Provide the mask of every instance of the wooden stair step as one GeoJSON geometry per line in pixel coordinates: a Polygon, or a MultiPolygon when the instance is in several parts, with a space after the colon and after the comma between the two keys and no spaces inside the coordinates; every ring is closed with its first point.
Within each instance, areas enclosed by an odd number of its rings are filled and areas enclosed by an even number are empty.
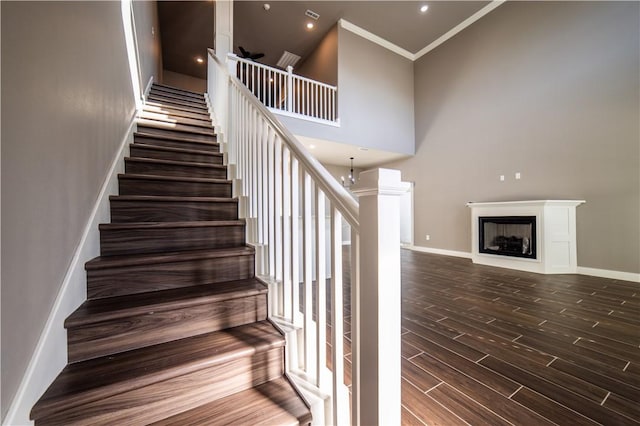
{"type": "Polygon", "coordinates": [[[180,138],[186,138],[204,142],[216,142],[216,136],[213,130],[210,132],[206,132],[181,128],[172,128],[160,125],[158,123],[147,120],[142,122],[139,119],[137,126],[138,133],[140,132],[152,135],[159,135],[170,136],[180,138]]]}
{"type": "Polygon", "coordinates": [[[205,102],[190,102],[175,98],[161,95],[150,94],[148,97],[149,102],[152,104],[157,104],[169,106],[174,106],[199,112],[208,112],[208,108],[205,102]]]}
{"type": "Polygon", "coordinates": [[[135,143],[130,145],[130,157],[136,157],[149,158],[170,160],[201,163],[208,163],[222,165],[224,156],[222,153],[184,148],[158,146],[150,144],[135,143]]]}
{"type": "Polygon", "coordinates": [[[167,106],[154,106],[150,104],[145,104],[143,107],[143,111],[152,114],[156,114],[167,115],[171,117],[184,118],[192,119],[198,121],[202,121],[211,124],[211,117],[209,113],[204,111],[196,112],[191,112],[182,110],[167,106]]]}
{"type": "Polygon", "coordinates": [[[159,100],[148,99],[146,105],[147,106],[153,108],[159,108],[164,109],[168,108],[185,112],[195,113],[196,114],[209,116],[210,114],[209,110],[199,107],[195,107],[187,105],[182,104],[178,102],[165,101],[159,100]]]}
{"type": "Polygon", "coordinates": [[[281,362],[284,338],[267,320],[179,340],[67,365],[31,411],[31,418],[36,420],[37,424],[68,424],[77,422],[84,424],[140,424],[159,420],[209,401],[218,396],[225,396],[264,382],[281,374],[281,367],[275,363],[281,362]],[[201,393],[210,394],[205,398],[195,398],[200,404],[188,403],[189,399],[201,393]],[[183,407],[175,407],[176,403],[183,403],[183,407]],[[256,364],[257,369],[250,368],[256,364]]]}
{"type": "Polygon", "coordinates": [[[134,143],[154,144],[153,145],[174,147],[209,151],[214,152],[219,152],[219,145],[214,137],[213,141],[205,141],[191,138],[187,135],[173,135],[154,134],[142,132],[136,132],[134,135],[134,143]]]}
{"type": "Polygon", "coordinates": [[[157,175],[168,176],[195,177],[221,179],[225,179],[227,175],[227,169],[225,165],[182,161],[135,157],[125,157],[125,173],[157,175]]]}
{"type": "Polygon", "coordinates": [[[87,275],[87,299],[95,299],[201,285],[211,284],[252,278],[254,274],[255,251],[251,246],[240,247],[134,255],[110,256],[101,256],[93,259],[85,264],[87,275]]]}
{"type": "Polygon", "coordinates": [[[152,222],[99,224],[101,252],[102,256],[151,253],[170,251],[210,249],[236,247],[245,245],[245,220],[234,220],[232,221],[198,221],[176,222],[152,222]]]}
{"type": "Polygon", "coordinates": [[[194,286],[161,291],[91,300],[84,302],[66,321],[69,362],[76,362],[149,346],[264,320],[267,316],[267,287],[256,278],[209,285],[194,286]]]}
{"type": "Polygon", "coordinates": [[[115,223],[130,222],[168,222],[225,220],[238,220],[238,199],[207,197],[190,197],[127,195],[125,196],[110,196],[111,214],[111,222],[115,223]]]}
{"type": "Polygon", "coordinates": [[[256,426],[291,425],[308,425],[311,421],[311,413],[304,401],[284,376],[237,393],[154,423],[153,426],[164,426],[177,425],[186,426],[243,424],[256,426]]]}
{"type": "Polygon", "coordinates": [[[173,132],[186,132],[201,135],[206,135],[215,136],[215,129],[210,125],[204,126],[198,125],[184,124],[171,119],[163,120],[150,119],[138,116],[137,121],[138,126],[147,126],[154,127],[158,129],[167,130],[173,132]]]}
{"type": "Polygon", "coordinates": [[[189,99],[193,99],[197,101],[206,99],[203,93],[197,93],[180,89],[159,86],[153,85],[149,93],[162,94],[168,94],[175,95],[189,99]]]}
{"type": "Polygon", "coordinates": [[[225,179],[216,179],[185,177],[162,176],[126,173],[128,174],[118,174],[119,184],[119,195],[142,195],[200,197],[219,197],[230,198],[232,195],[232,182],[225,179]]]}
{"type": "Polygon", "coordinates": [[[180,88],[173,86],[160,83],[153,83],[152,88],[165,91],[170,91],[182,94],[190,95],[198,97],[199,96],[204,96],[203,93],[196,92],[189,90],[180,88]]]}
{"type": "Polygon", "coordinates": [[[151,97],[161,97],[171,99],[175,99],[182,102],[183,101],[190,103],[201,104],[206,106],[206,101],[204,95],[196,96],[191,95],[172,91],[161,90],[157,88],[151,88],[149,95],[151,97]]]}
{"type": "Polygon", "coordinates": [[[172,114],[168,112],[154,111],[144,108],[138,115],[139,118],[179,124],[196,126],[208,128],[213,128],[212,122],[210,118],[202,119],[204,118],[190,118],[172,114]]]}

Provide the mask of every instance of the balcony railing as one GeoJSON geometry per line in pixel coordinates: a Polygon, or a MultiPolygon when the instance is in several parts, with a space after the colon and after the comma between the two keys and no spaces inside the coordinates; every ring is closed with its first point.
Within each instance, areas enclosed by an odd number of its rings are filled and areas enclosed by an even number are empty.
{"type": "Polygon", "coordinates": [[[288,67],[286,71],[271,67],[231,54],[229,58],[231,64],[235,63],[236,76],[251,92],[259,100],[273,112],[331,123],[337,123],[338,119],[336,106],[337,102],[337,87],[294,74],[292,67],[288,67]]]}
{"type": "Polygon", "coordinates": [[[285,366],[288,375],[310,402],[314,424],[400,424],[400,341],[400,236],[399,197],[409,186],[401,182],[399,170],[376,169],[361,173],[360,180],[351,190],[360,198],[358,203],[280,122],[259,99],[280,99],[279,92],[245,84],[235,76],[239,66],[234,59],[224,63],[209,50],[208,91],[221,146],[226,156],[229,176],[234,182],[234,196],[239,198],[239,213],[247,221],[247,242],[256,248],[256,274],[269,285],[269,316],[287,335],[285,366]],[[345,325],[350,327],[351,358],[345,348],[345,325]]]}

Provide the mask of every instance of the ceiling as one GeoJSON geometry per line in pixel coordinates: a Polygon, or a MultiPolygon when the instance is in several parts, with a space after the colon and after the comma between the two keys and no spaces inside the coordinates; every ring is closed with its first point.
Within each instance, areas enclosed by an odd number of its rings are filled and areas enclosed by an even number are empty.
{"type": "Polygon", "coordinates": [[[285,49],[302,57],[300,64],[313,51],[323,37],[336,23],[339,19],[344,19],[414,54],[487,5],[487,1],[234,1],[234,51],[239,54],[238,45],[252,52],[263,52],[266,56],[259,61],[274,67],[285,49]],[[304,15],[307,8],[321,15],[316,22],[304,15]],[[420,13],[419,8],[427,3],[429,7],[427,13],[420,13]],[[316,27],[309,31],[305,25],[312,21],[316,27]],[[262,6],[268,2],[271,8],[267,11],[262,6]]]}
{"type": "MultiPolygon", "coordinates": [[[[488,1],[286,1],[256,1],[244,0],[234,2],[234,51],[239,54],[238,45],[249,51],[266,53],[260,62],[274,66],[285,50],[301,56],[300,64],[314,49],[325,35],[340,19],[344,19],[394,44],[413,55],[488,4],[488,1]],[[321,15],[313,30],[308,30],[305,25],[312,20],[304,15],[307,8],[321,15]],[[426,13],[420,13],[419,9],[424,3],[430,7],[426,13]],[[267,12],[263,6],[268,2],[270,7],[267,12]]],[[[157,1],[164,69],[206,79],[206,64],[197,64],[194,59],[199,56],[206,58],[207,48],[213,46],[214,32],[214,1],[157,1]]]]}

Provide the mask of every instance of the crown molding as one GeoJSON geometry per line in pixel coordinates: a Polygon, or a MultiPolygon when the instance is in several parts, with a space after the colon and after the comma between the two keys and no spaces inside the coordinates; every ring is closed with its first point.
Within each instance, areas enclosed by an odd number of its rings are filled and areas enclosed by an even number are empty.
{"type": "Polygon", "coordinates": [[[505,0],[493,0],[484,7],[456,26],[428,45],[413,55],[414,57],[414,61],[418,59],[437,47],[463,30],[495,9],[507,1],[505,0]]]}
{"type": "Polygon", "coordinates": [[[412,53],[396,45],[391,42],[368,31],[344,19],[340,19],[339,22],[341,27],[357,35],[383,47],[414,62],[416,56],[412,53]]]}
{"type": "Polygon", "coordinates": [[[505,0],[493,0],[484,7],[425,47],[416,53],[413,53],[379,36],[344,19],[340,19],[339,23],[342,28],[362,37],[403,57],[412,61],[415,61],[440,45],[492,11],[507,1],[505,0]]]}

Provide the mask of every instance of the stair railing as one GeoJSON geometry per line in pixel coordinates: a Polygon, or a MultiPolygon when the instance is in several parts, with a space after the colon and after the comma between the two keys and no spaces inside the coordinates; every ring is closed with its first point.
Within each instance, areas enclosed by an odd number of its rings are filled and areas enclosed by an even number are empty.
{"type": "Polygon", "coordinates": [[[337,87],[294,74],[291,65],[285,71],[230,54],[228,58],[232,68],[235,61],[235,74],[242,83],[266,106],[274,112],[281,113],[335,123],[337,119],[337,87]]]}
{"type": "Polygon", "coordinates": [[[319,396],[320,404],[312,409],[315,424],[400,424],[400,250],[399,195],[408,189],[408,185],[401,182],[399,171],[380,169],[363,172],[353,190],[360,198],[360,204],[351,196],[236,76],[237,65],[231,60],[226,65],[209,49],[208,95],[216,116],[220,142],[227,159],[229,178],[234,180],[234,196],[238,197],[240,215],[247,221],[247,242],[256,248],[256,274],[269,284],[269,317],[287,333],[287,352],[285,367],[290,377],[303,388],[319,396]],[[350,327],[351,358],[346,360],[344,324],[350,327]],[[331,404],[325,404],[323,399],[329,397],[331,404]]]}

